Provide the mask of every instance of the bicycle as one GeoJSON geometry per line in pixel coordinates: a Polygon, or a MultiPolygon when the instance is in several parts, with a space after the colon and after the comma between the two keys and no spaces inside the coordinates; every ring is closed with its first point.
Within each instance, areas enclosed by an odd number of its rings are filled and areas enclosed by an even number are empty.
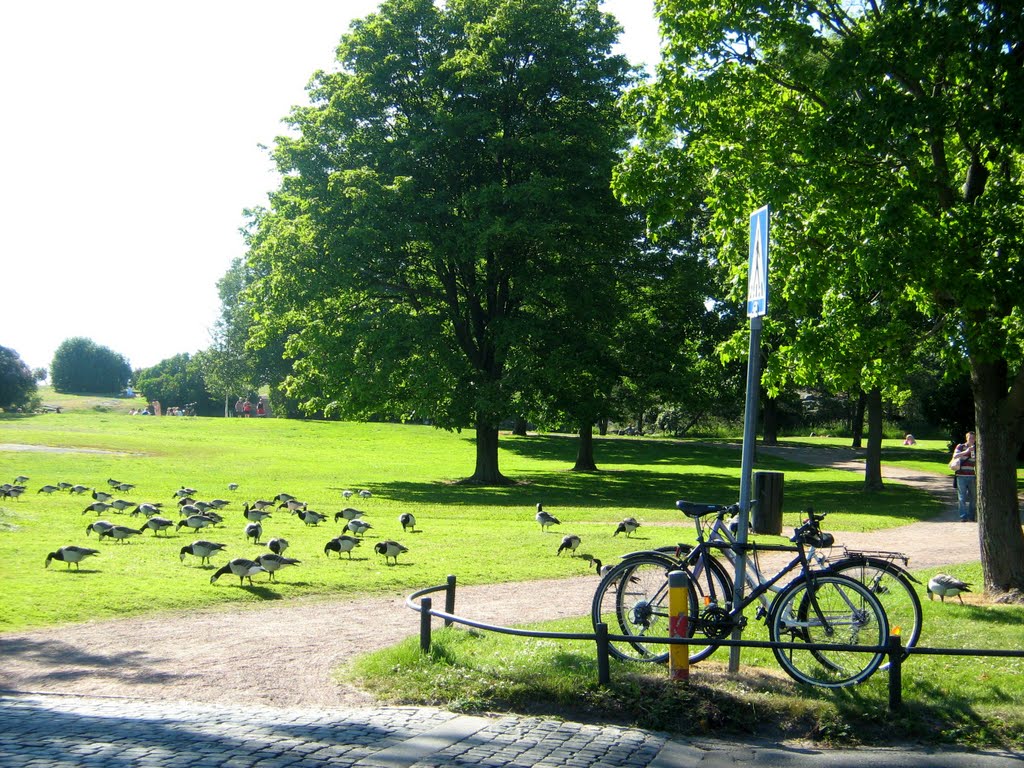
{"type": "Polygon", "coordinates": [[[664,661],[668,655],[663,644],[650,643],[650,639],[669,636],[667,573],[682,569],[689,576],[687,637],[704,636],[708,642],[691,646],[690,658],[694,663],[710,656],[735,629],[743,630],[747,623],[742,611],[754,602],[759,603],[756,618],[766,620],[770,641],[811,645],[815,648],[772,648],[776,659],[785,671],[799,682],[830,688],[843,687],[865,681],[885,660],[885,653],[844,650],[841,646],[884,647],[890,628],[879,600],[861,582],[836,572],[812,569],[805,547],[821,548],[828,541],[817,524],[823,516],[812,516],[812,520],[796,529],[790,545],[742,544],[719,537],[712,541],[704,535],[701,519],[715,515],[713,529],[726,527],[724,516],[736,507],[678,501],[677,506],[695,521],[698,542],[682,559],[659,551],[634,553],[612,568],[599,584],[592,606],[593,624],[604,623],[627,639],[609,641],[610,653],[623,660],[664,661]],[[753,564],[747,579],[751,592],[734,605],[732,583],[724,566],[713,555],[715,550],[736,561],[741,557],[753,564]],[[795,556],[774,575],[766,579],[756,564],[757,552],[791,552],[795,556]],[[796,571],[796,577],[785,586],[775,591],[778,582],[796,571]]]}

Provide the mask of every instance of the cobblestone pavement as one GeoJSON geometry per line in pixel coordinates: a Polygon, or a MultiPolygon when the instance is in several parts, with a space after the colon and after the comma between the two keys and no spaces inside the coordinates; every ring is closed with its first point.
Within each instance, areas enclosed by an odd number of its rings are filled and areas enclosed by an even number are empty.
{"type": "Polygon", "coordinates": [[[833,768],[870,766],[874,768],[1021,768],[1022,756],[990,751],[985,753],[917,751],[898,749],[820,750],[803,746],[699,740],[668,740],[664,735],[635,729],[514,716],[490,718],[464,716],[425,708],[386,708],[334,710],[241,706],[219,707],[178,702],[53,695],[0,695],[0,768],[61,768],[65,766],[107,768],[160,766],[170,768],[304,768],[316,766],[375,768],[440,768],[447,765],[474,768],[672,768],[756,765],[833,768]]]}

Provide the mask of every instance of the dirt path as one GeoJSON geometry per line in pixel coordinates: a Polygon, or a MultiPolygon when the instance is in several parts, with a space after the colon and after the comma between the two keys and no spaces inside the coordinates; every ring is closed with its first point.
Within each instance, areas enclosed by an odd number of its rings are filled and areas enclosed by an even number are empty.
{"type": "MultiPolygon", "coordinates": [[[[405,607],[404,596],[350,600],[304,599],[240,609],[201,610],[89,623],[0,636],[0,688],[8,690],[182,700],[206,703],[329,707],[371,705],[373,698],[341,680],[331,680],[332,671],[353,655],[370,648],[386,646],[417,632],[419,616],[405,607]]],[[[922,568],[978,560],[977,525],[956,523],[954,494],[948,478],[885,468],[884,476],[941,495],[948,509],[938,518],[892,530],[838,536],[839,541],[856,548],[897,549],[911,555],[911,567],[922,568]]],[[[597,578],[592,577],[458,588],[456,613],[481,621],[506,625],[588,614],[597,578]]],[[[848,450],[761,449],[802,463],[863,470],[848,450]]]]}

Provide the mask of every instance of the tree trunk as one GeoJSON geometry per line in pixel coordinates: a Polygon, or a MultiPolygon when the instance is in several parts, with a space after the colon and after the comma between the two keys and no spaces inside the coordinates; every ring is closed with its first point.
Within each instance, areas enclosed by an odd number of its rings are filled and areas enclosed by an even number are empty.
{"type": "Polygon", "coordinates": [[[879,388],[874,388],[866,395],[868,419],[868,442],[865,463],[865,490],[871,492],[883,490],[883,484],[881,472],[881,453],[883,430],[883,415],[881,391],[879,388]]]}
{"type": "Polygon", "coordinates": [[[764,401],[763,416],[763,440],[765,445],[774,446],[778,444],[778,398],[766,397],[764,401]]]}
{"type": "Polygon", "coordinates": [[[867,394],[860,390],[851,420],[851,428],[852,440],[851,447],[858,449],[862,447],[865,411],[867,403],[867,394]]]}
{"type": "Polygon", "coordinates": [[[512,484],[510,480],[501,474],[499,469],[498,452],[499,432],[497,424],[486,423],[478,417],[476,429],[476,467],[473,475],[461,482],[466,484],[479,485],[505,485],[512,484]]]}
{"type": "Polygon", "coordinates": [[[229,401],[230,397],[226,393],[224,401],[224,417],[227,418],[230,416],[229,405],[230,405],[229,401]]]}
{"type": "Polygon", "coordinates": [[[594,472],[598,470],[594,459],[593,438],[593,425],[587,424],[579,429],[578,451],[575,466],[574,464],[573,471],[587,472],[594,472]]]}
{"type": "Polygon", "coordinates": [[[527,436],[527,422],[525,418],[519,416],[515,418],[512,434],[516,436],[525,437],[527,436]]]}
{"type": "Polygon", "coordinates": [[[1021,389],[1024,384],[1024,376],[1019,375],[1010,390],[1005,361],[986,363],[971,359],[972,387],[975,401],[976,435],[978,453],[976,486],[981,558],[986,591],[997,593],[1012,590],[1024,591],[1024,541],[1018,507],[1016,473],[1016,456],[1024,428],[1024,404],[1021,389]]]}

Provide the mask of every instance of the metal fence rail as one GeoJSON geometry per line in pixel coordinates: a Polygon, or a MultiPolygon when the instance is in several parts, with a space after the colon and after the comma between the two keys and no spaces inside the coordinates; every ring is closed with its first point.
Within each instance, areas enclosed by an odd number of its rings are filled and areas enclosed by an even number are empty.
{"type": "MultiPolygon", "coordinates": [[[[420,613],[420,646],[422,651],[429,651],[431,643],[431,618],[436,617],[443,620],[447,628],[454,623],[482,630],[516,636],[549,639],[590,641],[596,644],[599,685],[610,685],[610,660],[609,641],[631,642],[633,636],[609,634],[607,625],[599,623],[593,633],[571,633],[528,630],[494,625],[454,615],[457,578],[450,574],[445,584],[421,589],[406,597],[406,606],[420,613]],[[434,610],[431,594],[445,591],[445,611],[434,610]]],[[[885,646],[822,645],[805,643],[787,643],[767,641],[691,638],[645,637],[644,644],[685,645],[713,645],[725,647],[814,650],[835,650],[871,653],[885,653],[888,657],[888,706],[891,712],[902,706],[902,668],[905,654],[980,657],[1024,658],[1024,650],[928,648],[919,646],[904,648],[899,635],[892,635],[885,646]]]]}

